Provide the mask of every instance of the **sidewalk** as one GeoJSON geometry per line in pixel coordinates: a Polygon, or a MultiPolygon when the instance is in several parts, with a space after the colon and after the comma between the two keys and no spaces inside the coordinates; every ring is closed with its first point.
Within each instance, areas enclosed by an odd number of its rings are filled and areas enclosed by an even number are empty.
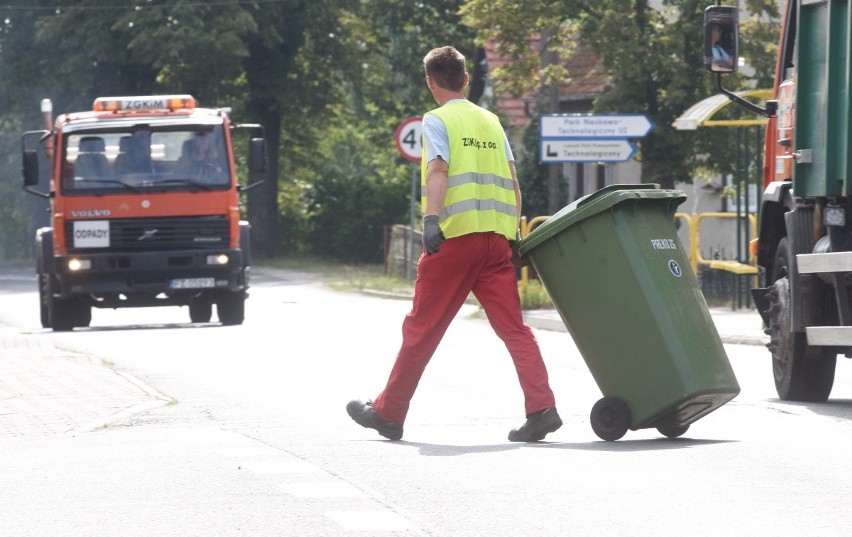
{"type": "Polygon", "coordinates": [[[0,324],[0,438],[90,431],[120,422],[135,414],[168,404],[171,399],[157,392],[131,376],[111,368],[109,364],[98,358],[57,348],[51,342],[49,338],[19,333],[16,329],[0,324]]]}

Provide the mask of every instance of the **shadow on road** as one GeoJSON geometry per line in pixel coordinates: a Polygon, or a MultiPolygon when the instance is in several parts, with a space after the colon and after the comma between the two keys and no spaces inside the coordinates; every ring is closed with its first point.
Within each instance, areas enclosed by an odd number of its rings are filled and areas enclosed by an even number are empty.
{"type": "Polygon", "coordinates": [[[72,331],[62,332],[53,332],[49,329],[29,331],[28,333],[34,335],[55,333],[56,334],[71,335],[78,333],[114,332],[123,331],[158,330],[181,329],[198,329],[223,327],[220,323],[216,322],[204,323],[161,323],[139,324],[111,325],[77,328],[72,331]]]}
{"type": "Polygon", "coordinates": [[[706,439],[693,439],[686,437],[672,439],[664,438],[632,440],[628,439],[610,442],[601,440],[593,442],[573,443],[548,443],[530,444],[531,447],[544,448],[552,448],[593,451],[622,452],[655,451],[672,450],[736,442],[740,440],[706,439]]]}
{"type": "Polygon", "coordinates": [[[399,444],[418,448],[421,455],[428,456],[457,456],[471,454],[492,453],[508,451],[517,449],[523,446],[522,444],[500,444],[472,446],[447,445],[441,444],[434,444],[415,442],[400,441],[399,444]]]}
{"type": "Polygon", "coordinates": [[[829,399],[829,401],[824,403],[783,401],[779,399],[773,400],[767,400],[768,407],[776,411],[794,414],[801,414],[803,409],[814,414],[826,417],[848,420],[852,420],[852,400],[848,399],[829,399]]]}
{"type": "Polygon", "coordinates": [[[543,441],[539,442],[465,446],[400,441],[399,444],[418,448],[422,456],[456,456],[472,454],[497,453],[524,448],[541,449],[561,449],[618,452],[655,451],[680,449],[734,442],[739,440],[715,440],[682,438],[672,439],[659,438],[658,439],[624,440],[612,442],[602,441],[576,443],[554,442],[543,441]]]}

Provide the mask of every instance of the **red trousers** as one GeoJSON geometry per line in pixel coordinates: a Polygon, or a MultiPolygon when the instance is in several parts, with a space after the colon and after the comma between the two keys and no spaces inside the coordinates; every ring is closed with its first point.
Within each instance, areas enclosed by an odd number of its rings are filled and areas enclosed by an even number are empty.
{"type": "Polygon", "coordinates": [[[505,344],[514,363],[525,399],[526,415],[555,406],[554,395],[549,386],[547,371],[534,335],[522,318],[515,268],[511,261],[511,249],[506,237],[493,233],[475,233],[445,240],[436,254],[420,256],[412,309],[403,322],[403,341],[385,389],[373,402],[373,409],[385,420],[399,424],[404,424],[410,403],[423,372],[450,324],[471,291],[482,306],[492,327],[505,344]]]}

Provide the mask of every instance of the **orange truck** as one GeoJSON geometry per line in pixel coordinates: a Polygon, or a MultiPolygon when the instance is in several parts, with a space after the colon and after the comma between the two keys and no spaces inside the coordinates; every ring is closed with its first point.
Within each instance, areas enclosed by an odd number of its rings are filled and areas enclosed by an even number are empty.
{"type": "Polygon", "coordinates": [[[41,101],[46,129],[22,134],[23,187],[28,192],[49,199],[51,225],[37,230],[35,244],[41,326],[63,332],[90,325],[93,308],[187,306],[191,322],[211,322],[214,304],[222,325],[240,325],[244,320],[250,261],[250,225],[241,218],[240,194],[260,182],[243,187],[238,180],[232,137],[237,128],[261,134],[249,141],[248,169],[252,179],[265,170],[266,150],[260,124],[232,124],[227,108],[199,108],[191,95],[97,97],[91,111],[62,114],[53,120],[50,100],[41,101]],[[49,172],[41,176],[40,163],[49,162],[49,172]],[[39,185],[49,180],[47,191],[39,185]]]}

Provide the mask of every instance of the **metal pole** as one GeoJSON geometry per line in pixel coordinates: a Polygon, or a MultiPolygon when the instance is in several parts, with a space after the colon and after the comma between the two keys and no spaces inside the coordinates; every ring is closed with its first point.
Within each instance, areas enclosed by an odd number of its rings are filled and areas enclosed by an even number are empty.
{"type": "Polygon", "coordinates": [[[408,254],[406,257],[406,278],[409,283],[412,281],[412,265],[414,261],[414,245],[415,215],[415,208],[417,192],[417,166],[412,166],[411,192],[410,201],[410,229],[408,235],[408,254]]]}
{"type": "MultiPolygon", "coordinates": [[[[750,204],[750,195],[749,197],[751,157],[750,144],[748,133],[745,129],[741,129],[744,146],[744,206],[741,225],[741,234],[742,240],[738,254],[738,261],[744,263],[748,261],[748,239],[750,204]]],[[[741,282],[739,282],[742,278],[738,277],[738,307],[744,306],[747,299],[747,290],[742,288],[741,282]]]]}
{"type": "MultiPolygon", "coordinates": [[[[735,127],[735,168],[736,200],[735,235],[736,239],[735,244],[736,260],[741,261],[741,231],[742,205],[743,199],[741,189],[742,189],[743,165],[742,166],[743,159],[742,134],[741,129],[735,127]]],[[[733,277],[734,285],[734,294],[732,304],[732,309],[736,310],[740,302],[740,293],[739,278],[734,273],[733,277]]]]}

